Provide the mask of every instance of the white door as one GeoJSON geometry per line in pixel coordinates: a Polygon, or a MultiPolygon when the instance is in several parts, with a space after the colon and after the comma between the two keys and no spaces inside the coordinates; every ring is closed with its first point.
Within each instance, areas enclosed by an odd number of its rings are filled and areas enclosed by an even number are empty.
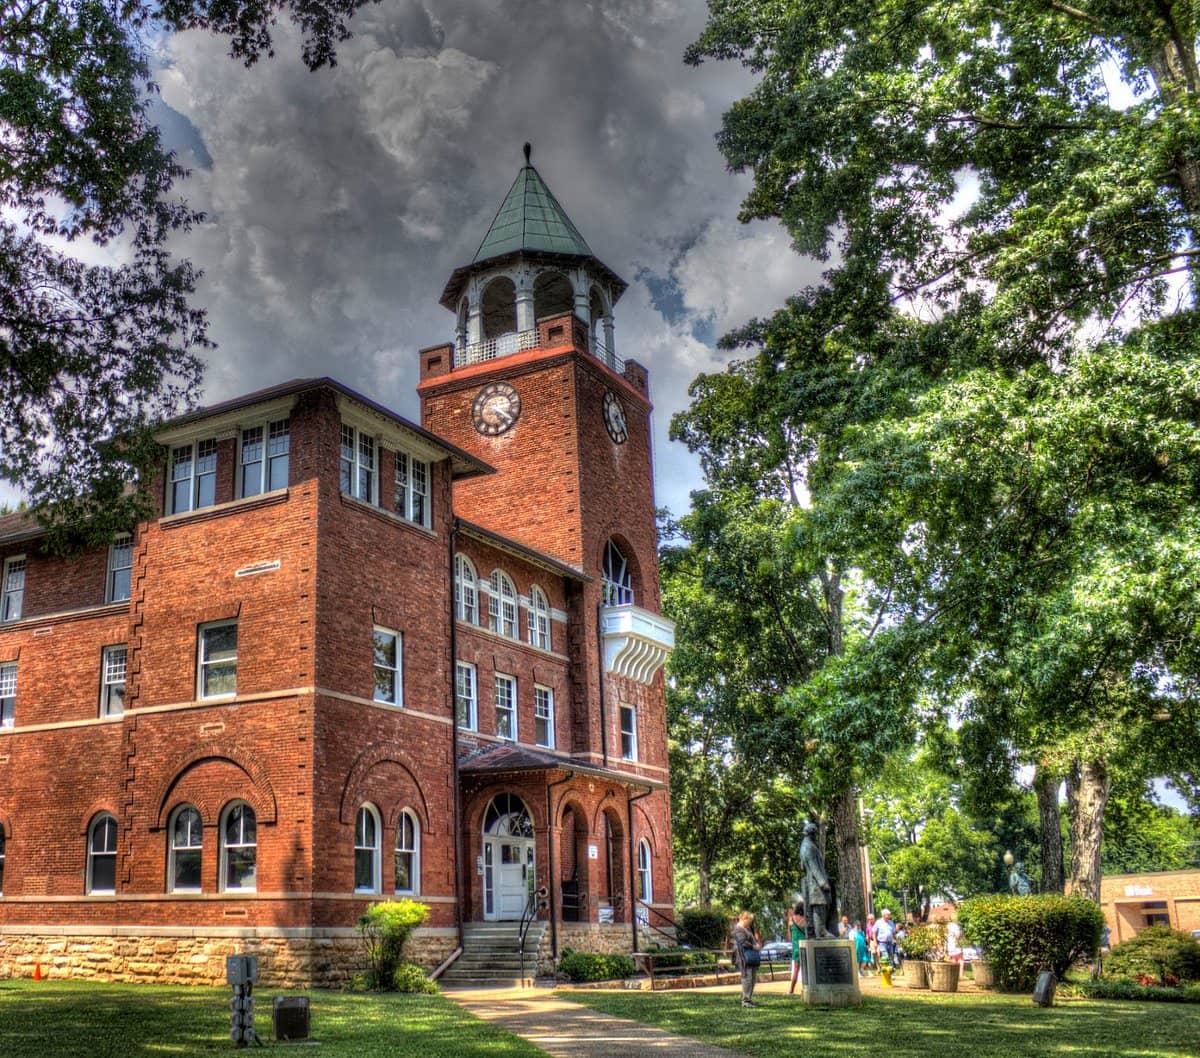
{"type": "Polygon", "coordinates": [[[534,873],[534,842],[529,839],[505,837],[484,839],[485,879],[485,918],[491,920],[520,920],[525,910],[534,873]]]}

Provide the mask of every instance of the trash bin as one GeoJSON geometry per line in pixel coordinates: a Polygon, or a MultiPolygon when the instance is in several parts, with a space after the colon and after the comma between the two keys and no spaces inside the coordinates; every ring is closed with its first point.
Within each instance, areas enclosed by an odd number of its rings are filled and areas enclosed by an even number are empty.
{"type": "Polygon", "coordinates": [[[309,1038],[310,1024],[309,998],[304,996],[291,997],[277,996],[273,1002],[274,1035],[277,1041],[305,1040],[309,1038]]]}

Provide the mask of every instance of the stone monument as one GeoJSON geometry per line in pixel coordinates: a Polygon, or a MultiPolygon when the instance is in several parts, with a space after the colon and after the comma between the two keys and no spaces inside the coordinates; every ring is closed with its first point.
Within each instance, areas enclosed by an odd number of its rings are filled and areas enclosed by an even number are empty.
{"type": "Polygon", "coordinates": [[[858,971],[853,940],[834,937],[826,927],[830,888],[821,850],[814,836],[817,832],[817,825],[809,820],[805,825],[800,851],[801,864],[804,871],[801,893],[804,903],[809,939],[801,942],[800,951],[802,961],[803,999],[805,1003],[838,1006],[861,1004],[858,971]]]}

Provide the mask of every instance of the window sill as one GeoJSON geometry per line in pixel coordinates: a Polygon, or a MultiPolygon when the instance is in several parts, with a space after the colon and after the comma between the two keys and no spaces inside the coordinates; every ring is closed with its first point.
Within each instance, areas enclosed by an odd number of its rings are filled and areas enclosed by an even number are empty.
{"type": "Polygon", "coordinates": [[[431,539],[436,539],[437,534],[430,528],[402,517],[394,512],[380,506],[357,498],[344,493],[339,494],[343,506],[358,510],[378,518],[388,524],[406,528],[417,532],[431,539]]]}
{"type": "Polygon", "coordinates": [[[162,529],[172,529],[184,524],[222,517],[228,514],[286,503],[289,497],[289,490],[285,488],[247,498],[237,499],[223,503],[186,512],[162,516],[157,522],[162,529]]]}

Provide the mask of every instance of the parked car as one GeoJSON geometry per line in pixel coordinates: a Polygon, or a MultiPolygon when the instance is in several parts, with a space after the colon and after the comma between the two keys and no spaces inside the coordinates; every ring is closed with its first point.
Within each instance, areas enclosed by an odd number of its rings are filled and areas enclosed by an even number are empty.
{"type": "Polygon", "coordinates": [[[761,950],[763,960],[773,962],[789,962],[791,955],[791,946],[789,942],[781,941],[772,941],[764,943],[761,950]]]}
{"type": "Polygon", "coordinates": [[[967,946],[962,949],[964,963],[969,963],[977,961],[981,959],[981,951],[977,947],[967,946]]]}

